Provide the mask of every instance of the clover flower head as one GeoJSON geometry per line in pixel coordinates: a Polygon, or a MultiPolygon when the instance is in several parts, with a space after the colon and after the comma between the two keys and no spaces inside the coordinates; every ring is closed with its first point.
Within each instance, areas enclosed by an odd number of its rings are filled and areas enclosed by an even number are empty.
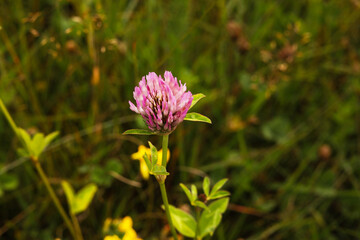
{"type": "Polygon", "coordinates": [[[159,77],[156,73],[152,72],[142,78],[139,84],[134,90],[133,95],[136,102],[136,106],[129,100],[130,108],[131,110],[141,115],[145,121],[150,130],[160,133],[165,134],[172,132],[184,119],[186,114],[190,107],[193,99],[192,92],[187,91],[186,84],[182,84],[181,81],[178,82],[177,78],[173,76],[171,72],[165,71],[164,80],[160,74],[159,77]]]}

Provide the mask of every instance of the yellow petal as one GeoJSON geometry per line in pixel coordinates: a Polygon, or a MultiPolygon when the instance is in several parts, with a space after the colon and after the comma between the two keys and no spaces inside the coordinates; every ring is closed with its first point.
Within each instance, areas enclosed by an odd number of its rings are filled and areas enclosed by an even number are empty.
{"type": "Polygon", "coordinates": [[[149,173],[148,166],[146,164],[145,160],[140,160],[140,171],[143,178],[144,179],[146,180],[149,179],[149,173]]]}
{"type": "Polygon", "coordinates": [[[112,221],[112,219],[110,218],[106,218],[105,223],[104,221],[103,231],[106,232],[109,230],[110,225],[112,221]]]}
{"type": "MultiPolygon", "coordinates": [[[[162,149],[158,151],[158,159],[157,164],[160,165],[162,164],[162,149]]],[[[167,155],[167,163],[169,161],[170,157],[170,152],[168,148],[167,155]]]]}
{"type": "Polygon", "coordinates": [[[131,157],[132,159],[136,160],[140,160],[142,159],[144,154],[147,152],[147,148],[143,145],[140,145],[138,148],[138,152],[132,154],[131,157]]]}
{"type": "Polygon", "coordinates": [[[133,222],[131,218],[132,217],[127,216],[125,217],[124,217],[118,227],[118,230],[121,232],[125,232],[125,233],[130,229],[132,229],[133,222]]]}
{"type": "Polygon", "coordinates": [[[105,236],[104,240],[122,240],[116,235],[110,235],[112,236],[108,235],[106,236],[105,236]]]}
{"type": "Polygon", "coordinates": [[[134,229],[128,229],[130,230],[126,231],[125,235],[123,236],[122,240],[137,240],[138,238],[136,233],[134,229]]]}

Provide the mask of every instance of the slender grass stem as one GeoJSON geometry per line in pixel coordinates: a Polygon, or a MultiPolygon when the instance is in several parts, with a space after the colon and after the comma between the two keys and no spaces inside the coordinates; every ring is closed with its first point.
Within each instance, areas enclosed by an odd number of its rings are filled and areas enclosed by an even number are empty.
{"type": "Polygon", "coordinates": [[[59,212],[68,228],[74,238],[79,240],[81,239],[76,236],[74,228],[69,218],[65,212],[61,204],[49,182],[48,179],[41,166],[37,159],[36,159],[34,160],[33,160],[35,167],[38,172],[48,191],[48,192],[54,203],[59,212]]]}
{"type": "Polygon", "coordinates": [[[167,158],[168,146],[168,142],[169,136],[168,134],[163,136],[162,145],[162,167],[163,165],[166,169],[167,162],[167,158]]]}
{"type": "Polygon", "coordinates": [[[82,233],[78,220],[74,214],[70,212],[70,215],[73,223],[74,229],[76,233],[77,238],[78,240],[82,240],[84,239],[82,233]]]}
{"type": "Polygon", "coordinates": [[[165,208],[166,215],[169,223],[171,232],[175,240],[178,240],[176,232],[172,222],[171,214],[170,212],[168,200],[165,186],[165,182],[161,182],[159,181],[160,188],[163,201],[165,208]]]}
{"type": "Polygon", "coordinates": [[[3,102],[0,98],[0,108],[1,110],[5,116],[7,120],[11,126],[11,127],[17,136],[18,136],[17,126],[16,125],[6,108],[4,104],[3,103],[3,102]]]}

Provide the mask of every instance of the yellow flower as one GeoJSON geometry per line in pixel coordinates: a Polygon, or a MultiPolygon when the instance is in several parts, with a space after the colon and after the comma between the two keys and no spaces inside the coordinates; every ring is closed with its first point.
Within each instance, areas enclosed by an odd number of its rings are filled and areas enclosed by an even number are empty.
{"type": "Polygon", "coordinates": [[[134,229],[128,229],[125,233],[125,234],[122,239],[123,240],[141,240],[141,238],[138,238],[136,233],[134,229]]]}
{"type": "Polygon", "coordinates": [[[106,218],[105,223],[104,221],[103,231],[106,232],[108,231],[110,226],[112,222],[112,219],[110,218],[106,218]]]}
{"type": "Polygon", "coordinates": [[[127,216],[123,218],[118,226],[118,230],[121,232],[126,232],[131,229],[132,229],[133,223],[132,218],[128,216],[127,216]]]}
{"type": "Polygon", "coordinates": [[[104,240],[122,240],[116,235],[110,235],[112,236],[108,235],[106,236],[105,236],[104,240]]]}
{"type": "MultiPolygon", "coordinates": [[[[143,157],[145,154],[146,153],[149,157],[151,154],[151,150],[143,145],[140,145],[138,148],[138,152],[135,153],[131,155],[131,158],[134,160],[139,160],[140,162],[140,171],[143,178],[147,180],[149,177],[149,170],[143,157]]],[[[160,165],[161,165],[162,161],[162,149],[158,151],[158,159],[157,164],[160,165]]],[[[170,156],[170,152],[168,149],[167,158],[167,163],[169,160],[170,156]]]]}

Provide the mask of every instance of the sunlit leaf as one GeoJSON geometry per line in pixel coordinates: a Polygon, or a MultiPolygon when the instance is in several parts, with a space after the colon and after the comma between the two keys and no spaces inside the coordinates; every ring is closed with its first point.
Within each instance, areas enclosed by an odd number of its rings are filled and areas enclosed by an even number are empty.
{"type": "Polygon", "coordinates": [[[225,197],[230,195],[230,193],[229,192],[224,190],[219,190],[221,191],[218,191],[215,193],[211,195],[210,194],[209,201],[211,198],[211,200],[225,197]]]}
{"type": "Polygon", "coordinates": [[[97,186],[94,184],[88,184],[88,185],[81,189],[76,195],[73,201],[72,207],[72,211],[74,215],[75,214],[82,212],[87,209],[93,198],[97,190],[97,186]]]}
{"type": "Polygon", "coordinates": [[[196,186],[193,184],[191,186],[191,192],[193,201],[195,201],[197,199],[198,195],[196,186]]]}
{"type": "Polygon", "coordinates": [[[152,170],[152,166],[148,155],[147,154],[146,152],[143,157],[145,161],[149,171],[150,173],[152,170]]]}
{"type": "Polygon", "coordinates": [[[229,203],[229,198],[223,198],[218,200],[217,200],[211,203],[209,206],[210,211],[219,211],[220,213],[224,213],[226,210],[229,203]]]}
{"type": "Polygon", "coordinates": [[[224,184],[229,180],[225,178],[226,179],[223,179],[217,182],[212,189],[210,195],[211,196],[217,192],[218,190],[222,188],[224,184]]]}
{"type": "Polygon", "coordinates": [[[44,145],[44,134],[40,133],[36,133],[33,137],[31,146],[32,150],[36,157],[38,157],[41,153],[43,150],[45,146],[44,145]]]}
{"type": "Polygon", "coordinates": [[[192,112],[191,113],[187,113],[184,119],[185,120],[190,121],[203,122],[211,124],[212,123],[210,119],[207,117],[198,113],[192,112]]]}
{"type": "Polygon", "coordinates": [[[72,211],[71,207],[72,207],[74,199],[74,191],[71,185],[66,181],[61,181],[61,184],[63,189],[69,205],[70,207],[70,211],[72,211]]]}
{"type": "Polygon", "coordinates": [[[173,207],[175,206],[170,205],[169,207],[172,220],[175,228],[183,235],[187,237],[191,237],[191,238],[195,237],[196,226],[197,224],[194,218],[188,213],[187,213],[180,209],[173,207]]]}
{"type": "Polygon", "coordinates": [[[222,216],[220,212],[216,211],[215,212],[207,211],[203,211],[199,221],[199,231],[198,233],[199,237],[204,237],[209,234],[212,235],[217,227],[221,221],[222,216]]]}
{"type": "Polygon", "coordinates": [[[206,205],[205,203],[199,200],[196,200],[193,205],[196,206],[200,207],[207,210],[207,211],[211,211],[210,210],[206,205]]]}
{"type": "Polygon", "coordinates": [[[60,132],[56,131],[54,132],[53,132],[46,136],[44,140],[44,148],[45,148],[60,134],[58,133],[60,132]]]}
{"type": "Polygon", "coordinates": [[[180,186],[183,190],[191,203],[194,201],[192,197],[192,195],[190,191],[184,184],[180,183],[180,186]]]}
{"type": "Polygon", "coordinates": [[[205,95],[201,93],[193,95],[193,100],[191,105],[189,109],[189,110],[196,104],[197,104],[198,101],[205,97],[205,95]]]}
{"type": "Polygon", "coordinates": [[[210,188],[210,179],[207,177],[205,177],[203,181],[203,190],[206,196],[210,195],[209,194],[210,188]]]}
{"type": "Polygon", "coordinates": [[[212,235],[216,228],[220,223],[221,221],[222,215],[226,210],[229,202],[229,198],[223,198],[216,201],[215,201],[208,206],[209,211],[203,211],[200,218],[199,223],[199,237],[203,237],[209,234],[212,235]]]}
{"type": "Polygon", "coordinates": [[[18,128],[18,133],[22,139],[24,144],[26,145],[24,146],[30,155],[32,154],[31,151],[31,147],[32,143],[30,135],[23,129],[22,128],[18,128]]]}
{"type": "Polygon", "coordinates": [[[122,134],[129,135],[156,135],[158,134],[150,130],[144,129],[131,129],[126,131],[122,134]]]}
{"type": "Polygon", "coordinates": [[[155,146],[149,141],[148,143],[150,147],[151,151],[151,163],[153,169],[154,167],[157,163],[158,159],[158,152],[155,146]]]}

